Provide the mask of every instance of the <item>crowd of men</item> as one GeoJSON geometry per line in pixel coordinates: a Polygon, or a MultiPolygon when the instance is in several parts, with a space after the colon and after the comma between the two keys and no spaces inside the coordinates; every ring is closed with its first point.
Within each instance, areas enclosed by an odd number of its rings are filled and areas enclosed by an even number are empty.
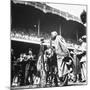
{"type": "MultiPolygon", "coordinates": [[[[74,82],[78,81],[83,82],[87,81],[86,80],[86,51],[84,50],[80,51],[76,49],[74,49],[70,51],[67,47],[65,41],[62,37],[63,36],[58,35],[56,31],[52,31],[51,34],[50,45],[47,45],[47,49],[44,49],[44,44],[43,46],[44,41],[42,38],[40,48],[39,54],[37,59],[36,59],[34,54],[31,49],[29,49],[28,54],[22,53],[19,58],[16,59],[14,55],[14,51],[15,50],[11,49],[11,85],[14,86],[20,85],[18,86],[25,85],[33,85],[35,84],[40,85],[44,87],[48,84],[51,86],[54,84],[54,86],[59,86],[59,84],[65,85],[66,82],[72,80],[74,82]],[[69,78],[66,78],[67,77],[69,78]]],[[[81,45],[82,47],[83,41],[81,41],[82,43],[81,45]]]]}

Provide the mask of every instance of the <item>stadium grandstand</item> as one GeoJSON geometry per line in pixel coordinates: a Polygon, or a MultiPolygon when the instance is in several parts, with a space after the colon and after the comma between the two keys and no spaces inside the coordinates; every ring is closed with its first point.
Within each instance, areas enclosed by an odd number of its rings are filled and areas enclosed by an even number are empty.
{"type": "MultiPolygon", "coordinates": [[[[23,43],[36,44],[40,44],[40,39],[43,38],[45,39],[45,45],[49,44],[50,34],[53,31],[57,31],[63,38],[64,36],[65,41],[67,42],[67,46],[70,48],[74,48],[74,46],[79,45],[79,38],[80,38],[84,35],[86,35],[86,27],[84,26],[79,18],[67,12],[61,11],[52,7],[48,6],[47,3],[43,2],[36,2],[24,1],[16,0],[12,0],[11,3],[11,45],[12,49],[14,46],[17,47],[19,46],[19,43],[23,43]],[[16,43],[18,44],[15,44],[16,43]]],[[[31,45],[28,45],[28,49],[30,47],[31,45]]],[[[25,48],[27,48],[26,46],[25,48]]]]}

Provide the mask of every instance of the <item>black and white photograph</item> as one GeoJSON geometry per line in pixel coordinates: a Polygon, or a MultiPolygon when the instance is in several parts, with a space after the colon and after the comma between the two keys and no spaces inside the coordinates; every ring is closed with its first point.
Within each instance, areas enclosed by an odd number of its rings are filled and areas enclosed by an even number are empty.
{"type": "Polygon", "coordinates": [[[10,82],[11,90],[20,90],[38,88],[63,87],[66,86],[78,86],[87,85],[87,34],[87,5],[83,4],[72,4],[68,3],[66,4],[62,3],[44,2],[25,0],[11,0],[10,3],[10,20],[11,24],[10,37],[10,66],[10,82]]]}

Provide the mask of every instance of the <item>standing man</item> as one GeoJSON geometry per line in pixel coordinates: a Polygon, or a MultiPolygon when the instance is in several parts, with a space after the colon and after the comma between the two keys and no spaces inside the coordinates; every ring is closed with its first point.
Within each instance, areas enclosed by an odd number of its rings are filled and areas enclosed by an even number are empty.
{"type": "Polygon", "coordinates": [[[34,65],[33,61],[34,57],[33,58],[32,50],[30,48],[27,56],[27,58],[25,70],[25,84],[28,85],[31,83],[33,86],[33,75],[34,65]],[[29,79],[30,76],[30,82],[29,82],[28,78],[29,79]]]}
{"type": "Polygon", "coordinates": [[[11,86],[13,82],[13,78],[14,79],[16,73],[15,72],[15,64],[14,66],[16,58],[14,54],[14,50],[12,48],[11,50],[11,86]]]}
{"type": "Polygon", "coordinates": [[[51,32],[51,40],[53,43],[55,47],[55,51],[57,56],[57,60],[58,74],[60,80],[64,74],[65,75],[67,71],[67,69],[68,68],[64,67],[63,61],[64,57],[66,57],[69,53],[68,49],[66,47],[65,40],[59,35],[58,35],[56,31],[52,31],[54,32],[51,32]]]}

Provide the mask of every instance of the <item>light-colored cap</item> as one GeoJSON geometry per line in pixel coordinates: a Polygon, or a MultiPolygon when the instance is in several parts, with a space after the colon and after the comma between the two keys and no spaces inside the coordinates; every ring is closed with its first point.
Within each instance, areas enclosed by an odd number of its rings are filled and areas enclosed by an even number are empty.
{"type": "Polygon", "coordinates": [[[51,34],[53,37],[57,36],[57,32],[56,31],[52,31],[54,32],[51,32],[51,34]]]}

